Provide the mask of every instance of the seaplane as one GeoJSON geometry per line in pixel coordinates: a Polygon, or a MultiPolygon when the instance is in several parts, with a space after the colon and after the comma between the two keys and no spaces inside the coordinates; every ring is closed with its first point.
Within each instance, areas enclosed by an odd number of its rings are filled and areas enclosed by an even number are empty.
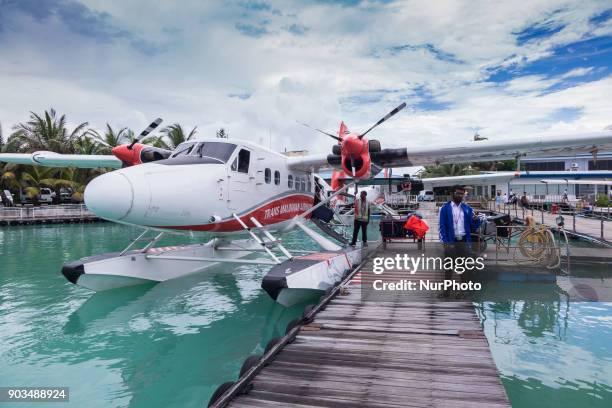
{"type": "Polygon", "coordinates": [[[26,154],[0,153],[0,161],[38,166],[116,169],[93,179],[85,189],[85,202],[88,209],[103,219],[141,228],[143,232],[119,252],[95,255],[64,264],[61,272],[70,282],[95,291],[100,291],[148,282],[159,282],[201,272],[219,264],[255,264],[271,266],[261,285],[279,304],[290,305],[314,290],[324,290],[336,283],[363,255],[365,248],[345,246],[329,229],[314,230],[309,221],[334,198],[358,183],[365,183],[385,168],[447,163],[508,160],[546,153],[589,152],[595,154],[600,149],[612,147],[612,131],[497,141],[461,142],[452,144],[382,148],[380,141],[366,137],[370,132],[402,110],[407,104],[402,103],[362,133],[352,133],[342,121],[336,134],[312,128],[334,140],[330,154],[289,157],[247,140],[210,138],[186,141],[170,151],[147,146],[143,140],[161,124],[158,118],[130,144],[115,147],[110,155],[74,155],[40,151],[26,154]],[[282,234],[299,228],[321,247],[320,253],[286,249],[282,241],[282,234]],[[191,234],[206,233],[206,240],[199,244],[175,247],[155,247],[165,233],[191,234]],[[320,194],[328,186],[317,173],[320,167],[331,167],[341,171],[353,180],[329,194],[320,194]]]}

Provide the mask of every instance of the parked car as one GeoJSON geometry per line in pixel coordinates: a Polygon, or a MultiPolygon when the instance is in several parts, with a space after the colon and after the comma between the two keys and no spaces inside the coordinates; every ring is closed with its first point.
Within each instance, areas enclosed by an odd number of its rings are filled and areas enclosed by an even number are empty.
{"type": "Polygon", "coordinates": [[[62,190],[60,193],[60,203],[71,203],[72,201],[72,192],[62,190]]]}
{"type": "Polygon", "coordinates": [[[0,200],[2,205],[6,207],[10,207],[14,206],[14,200],[13,196],[9,190],[0,190],[0,200]]]}
{"type": "Polygon", "coordinates": [[[41,188],[40,191],[38,200],[41,204],[42,203],[52,204],[56,195],[56,193],[49,188],[41,188]]]}
{"type": "Polygon", "coordinates": [[[417,201],[434,201],[434,192],[431,190],[421,190],[418,195],[417,197],[417,201]]]}

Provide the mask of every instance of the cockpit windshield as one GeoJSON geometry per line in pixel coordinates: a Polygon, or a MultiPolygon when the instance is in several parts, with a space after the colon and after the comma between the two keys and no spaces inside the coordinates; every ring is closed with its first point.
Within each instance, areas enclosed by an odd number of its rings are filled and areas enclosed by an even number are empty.
{"type": "Polygon", "coordinates": [[[193,151],[193,148],[196,143],[194,142],[188,142],[184,143],[181,143],[175,150],[172,154],[171,156],[172,158],[181,156],[188,155],[193,151]]]}
{"type": "Polygon", "coordinates": [[[208,157],[212,158],[217,159],[225,163],[227,162],[237,146],[234,144],[223,142],[203,142],[198,145],[194,150],[194,154],[201,157],[208,157]]]}
{"type": "Polygon", "coordinates": [[[173,158],[181,156],[191,156],[211,158],[218,160],[226,164],[236,147],[237,146],[234,144],[223,142],[186,142],[179,145],[175,150],[171,157],[173,158]]]}

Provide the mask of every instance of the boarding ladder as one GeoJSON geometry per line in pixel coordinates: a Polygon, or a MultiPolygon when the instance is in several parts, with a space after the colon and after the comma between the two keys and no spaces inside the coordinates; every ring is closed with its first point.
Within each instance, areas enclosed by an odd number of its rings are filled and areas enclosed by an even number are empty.
{"type": "Polygon", "coordinates": [[[255,217],[250,217],[250,220],[256,227],[249,227],[236,213],[232,213],[232,216],[252,238],[256,242],[261,246],[276,263],[280,264],[281,262],[277,255],[270,248],[277,248],[290,260],[294,258],[292,254],[282,245],[281,240],[277,239],[267,230],[264,227],[255,217]],[[254,230],[262,233],[265,239],[254,232],[254,230]]]}

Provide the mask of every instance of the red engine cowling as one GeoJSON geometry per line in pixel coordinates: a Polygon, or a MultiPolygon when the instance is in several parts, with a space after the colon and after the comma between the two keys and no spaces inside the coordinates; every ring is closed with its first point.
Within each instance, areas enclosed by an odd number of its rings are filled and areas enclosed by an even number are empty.
{"type": "Polygon", "coordinates": [[[132,149],[128,149],[128,145],[123,145],[117,146],[112,149],[112,154],[116,157],[123,162],[124,166],[130,166],[140,164],[142,163],[141,158],[141,153],[145,145],[138,143],[133,145],[132,149]]]}
{"type": "Polygon", "coordinates": [[[342,160],[341,165],[343,170],[346,174],[351,176],[355,179],[370,178],[371,159],[370,158],[367,139],[361,138],[354,134],[348,134],[341,138],[341,152],[342,160]]]}

